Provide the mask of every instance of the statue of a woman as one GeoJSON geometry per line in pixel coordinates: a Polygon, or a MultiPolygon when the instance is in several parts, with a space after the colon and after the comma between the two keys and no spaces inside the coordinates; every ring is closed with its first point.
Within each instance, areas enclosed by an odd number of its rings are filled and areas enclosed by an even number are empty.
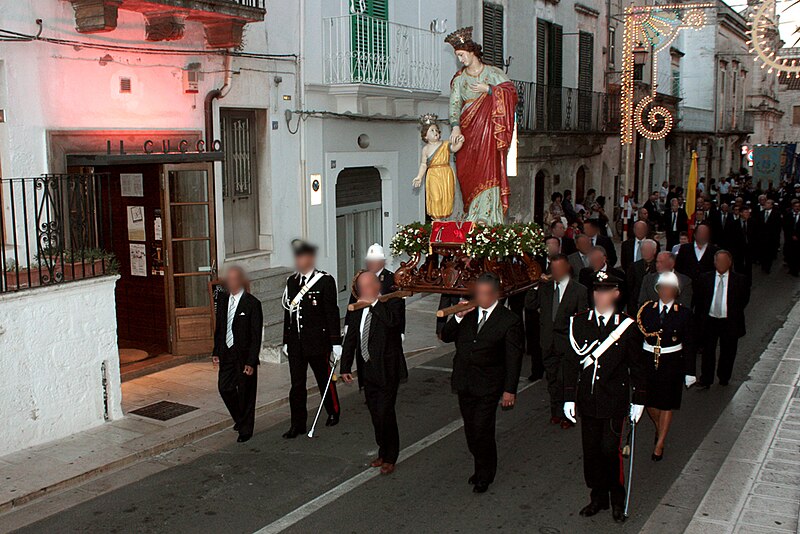
{"type": "Polygon", "coordinates": [[[458,30],[448,35],[445,41],[452,45],[459,61],[463,66],[452,79],[449,116],[452,132],[450,138],[451,145],[463,140],[463,147],[456,157],[456,168],[467,220],[491,224],[502,223],[508,206],[508,197],[510,193],[506,171],[506,159],[514,128],[514,116],[518,98],[515,86],[501,69],[483,64],[481,46],[472,40],[472,26],[458,30]]]}
{"type": "Polygon", "coordinates": [[[426,114],[421,117],[421,136],[425,144],[422,151],[422,159],[418,174],[413,181],[413,187],[420,187],[425,179],[426,212],[435,220],[444,220],[452,214],[454,206],[455,188],[455,177],[450,162],[452,153],[458,152],[464,143],[460,140],[452,143],[442,140],[441,131],[436,121],[438,117],[432,114],[426,114]]]}

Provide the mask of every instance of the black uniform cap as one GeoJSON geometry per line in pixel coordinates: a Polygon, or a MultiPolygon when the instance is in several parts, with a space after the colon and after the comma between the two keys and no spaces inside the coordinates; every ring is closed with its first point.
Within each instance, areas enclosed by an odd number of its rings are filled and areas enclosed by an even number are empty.
{"type": "Polygon", "coordinates": [[[316,256],[317,251],[318,247],[310,243],[300,239],[296,239],[291,242],[293,253],[295,257],[306,255],[316,256]]]}
{"type": "Polygon", "coordinates": [[[619,277],[604,271],[599,271],[594,274],[593,281],[593,290],[598,291],[606,291],[620,288],[619,287],[623,282],[619,277]]]}

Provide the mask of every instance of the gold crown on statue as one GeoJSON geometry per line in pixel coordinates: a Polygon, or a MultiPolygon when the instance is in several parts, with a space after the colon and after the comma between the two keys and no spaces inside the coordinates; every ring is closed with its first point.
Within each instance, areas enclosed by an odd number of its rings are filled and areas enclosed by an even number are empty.
{"type": "Polygon", "coordinates": [[[430,113],[426,113],[420,117],[420,123],[423,125],[428,125],[435,124],[438,120],[438,115],[430,113]]]}
{"type": "Polygon", "coordinates": [[[459,46],[473,40],[472,39],[473,26],[469,26],[457,30],[451,33],[445,38],[445,42],[451,45],[455,49],[459,46]]]}

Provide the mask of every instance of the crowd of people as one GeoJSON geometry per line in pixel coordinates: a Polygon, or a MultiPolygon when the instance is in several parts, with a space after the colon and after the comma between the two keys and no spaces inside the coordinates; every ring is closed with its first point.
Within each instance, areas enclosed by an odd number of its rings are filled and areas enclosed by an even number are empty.
{"type": "MultiPolygon", "coordinates": [[[[569,191],[554,194],[547,216],[546,254],[539,258],[544,275],[531,290],[502,300],[501,281],[491,273],[483,273],[474,284],[472,300],[465,301],[436,327],[441,340],[455,345],[451,383],[456,394],[474,467],[468,481],[475,493],[484,493],[496,478],[498,457],[495,433],[497,407],[514,408],[525,353],[531,356],[530,381],[545,379],[550,402],[550,424],[571,430],[580,416],[585,480],[590,490],[590,502],[579,513],[588,517],[611,508],[614,521],[624,521],[626,499],[619,451],[627,420],[634,426],[646,411],[655,428],[651,459],[658,463],[663,457],[674,411],[680,408],[683,390],[694,385],[706,389],[730,384],[739,339],[745,334],[745,309],[749,302],[754,264],[769,274],[781,249],[790,274],[797,277],[800,264],[800,188],[784,184],[778,190],[754,191],[727,181],[698,187],[697,208],[689,218],[680,188],[666,187],[652,193],[630,222],[630,236],[616,247],[603,197],[595,198],[592,190],[576,205],[569,191]]],[[[409,376],[402,348],[406,326],[405,305],[401,298],[390,298],[395,283],[381,245],[370,246],[365,267],[353,280],[353,295],[342,333],[334,278],[315,267],[317,247],[298,240],[293,242],[296,272],[288,279],[284,295],[284,352],[289,359],[291,421],[283,437],[290,440],[308,431],[306,375],[310,366],[322,395],[327,427],[339,424],[341,409],[334,373],[338,362],[343,383],[359,382],[371,417],[379,452],[370,464],[386,475],[393,473],[401,450],[396,408],[399,386],[409,376]]],[[[252,437],[261,324],[260,302],[247,292],[244,272],[234,267],[226,275],[227,291],[217,303],[214,361],[220,365],[219,388],[242,442],[252,437]]],[[[440,308],[455,303],[444,296],[440,308]]]]}

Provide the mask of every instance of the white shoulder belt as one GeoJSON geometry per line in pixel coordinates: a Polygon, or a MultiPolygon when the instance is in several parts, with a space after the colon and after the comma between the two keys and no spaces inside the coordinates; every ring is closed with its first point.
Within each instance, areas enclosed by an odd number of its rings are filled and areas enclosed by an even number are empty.
{"type": "Polygon", "coordinates": [[[594,365],[592,380],[592,392],[596,378],[599,358],[615,343],[619,340],[622,335],[634,321],[631,317],[627,317],[610,333],[606,339],[601,342],[595,339],[591,344],[586,344],[582,347],[578,347],[577,343],[574,338],[573,329],[574,317],[570,319],[570,342],[574,351],[580,356],[585,356],[580,362],[584,369],[588,368],[590,365],[594,365]]]}

